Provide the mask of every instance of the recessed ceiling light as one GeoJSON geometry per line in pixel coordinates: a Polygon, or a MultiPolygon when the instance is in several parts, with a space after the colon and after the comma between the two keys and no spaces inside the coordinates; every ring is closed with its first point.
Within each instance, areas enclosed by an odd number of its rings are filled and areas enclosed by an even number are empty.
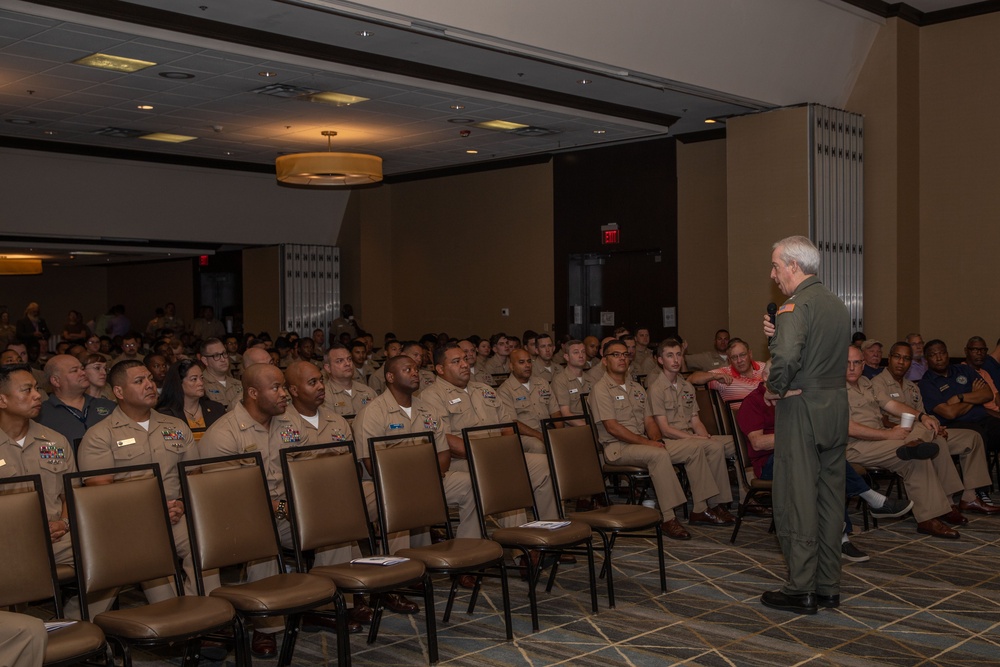
{"type": "Polygon", "coordinates": [[[137,109],[142,110],[151,110],[155,108],[151,105],[139,105],[138,104],[137,109]]]}
{"type": "Polygon", "coordinates": [[[456,110],[460,110],[465,108],[465,106],[460,104],[454,104],[450,106],[451,109],[456,110]]]}
{"type": "Polygon", "coordinates": [[[258,75],[264,77],[273,77],[277,76],[277,73],[268,71],[262,71],[258,73],[258,75]]]}
{"type": "Polygon", "coordinates": [[[469,118],[452,118],[447,120],[449,123],[462,124],[469,124],[477,122],[473,119],[469,118]]]}
{"type": "Polygon", "coordinates": [[[74,64],[78,64],[98,68],[121,72],[135,72],[158,64],[154,62],[96,53],[74,61],[74,64]]]}
{"type": "Polygon", "coordinates": [[[174,134],[158,132],[140,136],[139,139],[144,139],[169,143],[180,143],[196,139],[196,137],[192,136],[180,135],[174,134]]]}
{"type": "Polygon", "coordinates": [[[195,75],[189,73],[172,71],[165,72],[160,72],[159,76],[170,79],[179,80],[189,79],[194,78],[195,75]]]}
{"type": "Polygon", "coordinates": [[[500,120],[492,120],[476,123],[475,126],[484,129],[500,131],[510,131],[529,127],[528,125],[500,120]]]}
{"type": "Polygon", "coordinates": [[[602,129],[597,129],[593,130],[594,135],[595,134],[605,134],[606,132],[606,130],[602,129]]]}
{"type": "Polygon", "coordinates": [[[232,156],[233,154],[233,152],[231,151],[225,151],[225,155],[228,156],[232,156]]]}
{"type": "Polygon", "coordinates": [[[576,81],[578,82],[576,83],[584,85],[592,83],[592,80],[588,79],[581,79],[576,81]]]}
{"type": "Polygon", "coordinates": [[[714,124],[718,122],[714,119],[706,119],[705,118],[704,123],[709,124],[714,124]]]}
{"type": "Polygon", "coordinates": [[[319,92],[307,96],[309,101],[317,102],[339,106],[347,106],[367,101],[370,99],[368,98],[332,92],[319,92]]]}
{"type": "Polygon", "coordinates": [[[47,130],[42,133],[49,136],[59,134],[55,131],[49,130],[47,130]]]}
{"type": "Polygon", "coordinates": [[[471,150],[466,150],[466,153],[469,154],[478,154],[479,151],[478,150],[470,149],[471,150]]]}
{"type": "Polygon", "coordinates": [[[20,125],[31,125],[35,124],[35,121],[27,119],[17,118],[11,119],[6,119],[6,122],[13,124],[20,125]]]}
{"type": "Polygon", "coordinates": [[[354,33],[357,35],[361,37],[369,37],[373,35],[373,33],[367,30],[361,30],[354,33]]]}

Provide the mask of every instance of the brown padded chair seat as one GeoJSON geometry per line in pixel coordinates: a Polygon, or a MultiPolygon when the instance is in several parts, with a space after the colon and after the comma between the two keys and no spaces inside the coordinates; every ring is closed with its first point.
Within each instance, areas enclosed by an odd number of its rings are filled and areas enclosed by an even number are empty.
{"type": "Polygon", "coordinates": [[[494,541],[470,538],[456,538],[450,540],[418,549],[401,549],[396,555],[421,561],[430,569],[439,569],[443,570],[479,567],[484,563],[503,558],[503,548],[494,541]]]}
{"type": "Polygon", "coordinates": [[[279,613],[283,610],[293,609],[332,598],[336,592],[336,586],[329,578],[294,572],[234,586],[223,586],[210,592],[209,596],[226,600],[240,612],[269,612],[279,613]]]}
{"type": "Polygon", "coordinates": [[[751,488],[769,489],[773,487],[773,480],[763,480],[756,478],[750,479],[750,484],[751,488]]]}
{"type": "Polygon", "coordinates": [[[584,512],[567,513],[566,518],[575,521],[581,521],[594,528],[625,530],[646,526],[661,520],[660,510],[634,505],[610,505],[610,506],[584,512]]]}
{"type": "Polygon", "coordinates": [[[409,560],[393,565],[352,564],[348,563],[325,566],[316,566],[309,570],[311,574],[327,577],[333,581],[337,587],[349,590],[360,589],[378,589],[400,584],[397,582],[418,579],[423,575],[425,568],[423,562],[416,560],[409,560]]]}
{"type": "Polygon", "coordinates": [[[89,654],[101,649],[105,641],[105,635],[99,627],[89,622],[78,621],[66,627],[48,633],[48,641],[44,656],[44,664],[57,663],[75,656],[79,656],[89,654]]]}
{"type": "Polygon", "coordinates": [[[580,522],[574,522],[567,526],[556,529],[512,527],[508,528],[499,528],[492,533],[491,539],[502,544],[515,544],[532,547],[556,547],[563,545],[572,544],[591,537],[592,533],[590,525],[580,522]]]}
{"type": "Polygon", "coordinates": [[[76,575],[74,567],[69,565],[57,564],[56,567],[56,578],[61,584],[70,583],[76,583],[75,581],[76,575]]]}
{"type": "Polygon", "coordinates": [[[93,622],[108,634],[133,639],[163,639],[196,633],[204,629],[232,623],[234,613],[232,605],[224,600],[195,596],[182,596],[151,604],[127,609],[104,612],[94,617],[93,622]],[[168,617],[171,623],[163,623],[168,617]]]}

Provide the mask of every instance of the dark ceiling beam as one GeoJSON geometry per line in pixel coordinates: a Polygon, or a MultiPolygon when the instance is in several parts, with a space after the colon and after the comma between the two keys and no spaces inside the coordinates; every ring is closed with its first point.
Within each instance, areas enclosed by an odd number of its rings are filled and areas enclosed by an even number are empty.
{"type": "Polygon", "coordinates": [[[983,15],[1000,11],[1000,0],[987,0],[930,12],[923,12],[905,3],[890,3],[883,0],[840,0],[843,2],[884,18],[899,18],[918,26],[926,26],[983,15]]]}
{"type": "MultiPolygon", "coordinates": [[[[515,97],[538,102],[666,127],[675,123],[679,116],[651,111],[493,78],[317,42],[158,9],[129,4],[120,0],[27,0],[31,3],[151,27],[341,64],[515,97]]],[[[587,72],[587,77],[603,77],[618,80],[599,73],[587,72]]]]}

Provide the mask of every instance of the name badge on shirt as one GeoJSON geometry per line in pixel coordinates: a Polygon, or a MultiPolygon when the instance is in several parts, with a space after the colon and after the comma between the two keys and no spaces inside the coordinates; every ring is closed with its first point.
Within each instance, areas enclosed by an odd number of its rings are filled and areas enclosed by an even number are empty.
{"type": "Polygon", "coordinates": [[[397,430],[401,429],[405,426],[404,425],[400,423],[396,424],[389,424],[389,430],[397,430]]]}
{"type": "Polygon", "coordinates": [[[515,397],[515,400],[518,401],[523,401],[527,400],[527,397],[525,396],[518,396],[520,397],[515,397]]]}
{"type": "Polygon", "coordinates": [[[624,395],[618,395],[614,396],[615,400],[619,401],[623,401],[627,399],[626,398],[624,395]]]}
{"type": "Polygon", "coordinates": [[[184,441],[184,435],[179,429],[173,428],[164,428],[161,432],[162,438],[166,441],[184,441]]]}
{"type": "Polygon", "coordinates": [[[120,447],[135,444],[136,441],[135,438],[127,438],[129,439],[119,440],[116,443],[118,447],[120,447]]]}
{"type": "Polygon", "coordinates": [[[574,388],[575,389],[569,389],[569,394],[574,394],[579,393],[579,390],[574,388]]]}
{"type": "Polygon", "coordinates": [[[2,467],[6,465],[6,463],[5,459],[0,459],[0,467],[2,467]]]}
{"type": "Polygon", "coordinates": [[[901,395],[897,393],[891,393],[889,394],[891,398],[897,398],[901,395]]]}
{"type": "Polygon", "coordinates": [[[456,398],[449,401],[449,405],[453,405],[461,402],[462,399],[460,398],[456,398]]]}

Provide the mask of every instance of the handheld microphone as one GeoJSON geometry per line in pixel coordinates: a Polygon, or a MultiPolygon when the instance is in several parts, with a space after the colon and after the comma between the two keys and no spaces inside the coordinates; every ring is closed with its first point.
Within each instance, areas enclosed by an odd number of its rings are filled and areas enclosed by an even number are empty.
{"type": "MultiPolygon", "coordinates": [[[[768,318],[773,326],[776,322],[776,318],[777,306],[773,301],[767,305],[766,309],[768,316],[768,318]]],[[[768,337],[768,343],[769,345],[773,337],[768,337]]]]}

